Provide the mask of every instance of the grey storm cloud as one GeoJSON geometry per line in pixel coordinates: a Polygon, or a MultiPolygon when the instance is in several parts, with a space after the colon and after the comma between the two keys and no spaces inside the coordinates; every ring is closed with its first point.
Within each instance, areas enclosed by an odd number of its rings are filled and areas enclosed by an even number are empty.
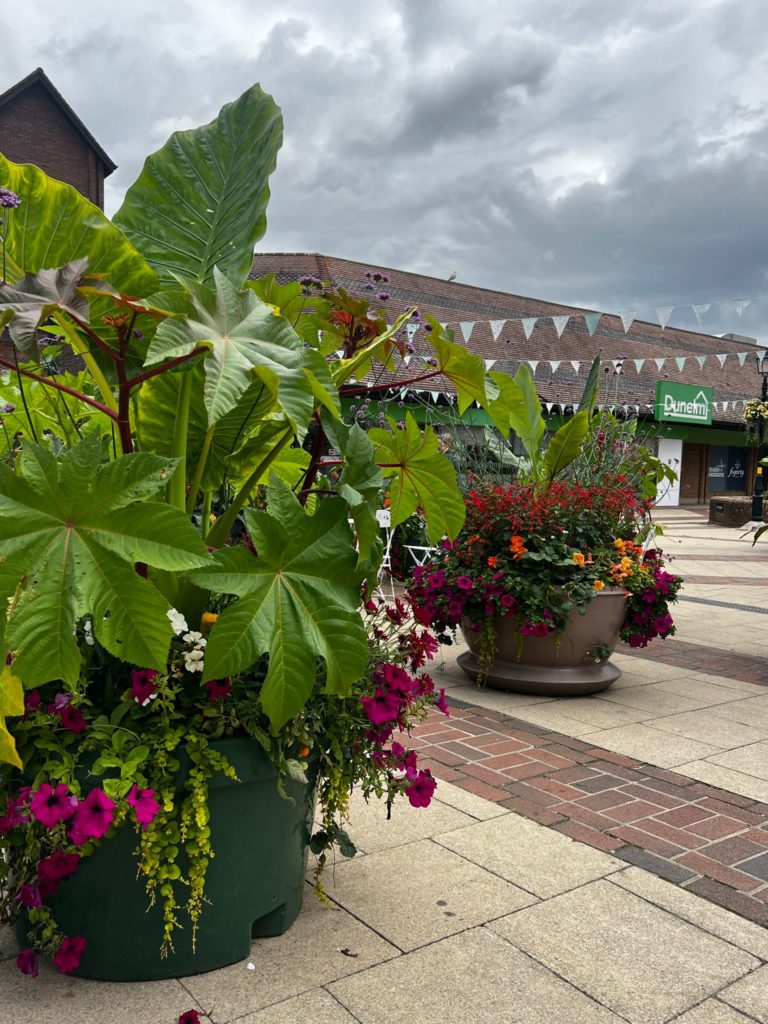
{"type": "MultiPolygon", "coordinates": [[[[768,249],[765,238],[768,155],[766,12],[763,0],[581,0],[483,0],[383,0],[368,6],[353,0],[286,0],[279,6],[260,0],[191,1],[181,7],[136,0],[125,11],[90,0],[71,0],[64,20],[54,0],[17,8],[7,25],[2,89],[40,64],[119,165],[108,183],[108,209],[115,210],[147,153],[159,147],[170,132],[210,120],[221,106],[258,80],[284,110],[286,130],[261,250],[317,251],[406,269],[517,293],[611,310],[636,307],[645,319],[653,306],[768,294],[768,249]]],[[[707,330],[768,334],[768,297],[752,304],[740,319],[714,306],[705,323],[707,330]]],[[[691,311],[676,311],[671,322],[694,327],[691,311]]]]}

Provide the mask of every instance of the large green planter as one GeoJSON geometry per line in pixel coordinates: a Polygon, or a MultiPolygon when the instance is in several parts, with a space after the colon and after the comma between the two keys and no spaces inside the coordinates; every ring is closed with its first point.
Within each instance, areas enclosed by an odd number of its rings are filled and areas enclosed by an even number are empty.
{"type": "MultiPolygon", "coordinates": [[[[209,801],[211,840],[215,854],[208,867],[206,887],[207,904],[202,908],[195,953],[192,949],[190,925],[177,929],[174,938],[175,952],[161,959],[162,916],[158,905],[149,909],[143,878],[137,879],[134,829],[124,826],[113,839],[103,842],[91,857],[84,859],[71,879],[63,884],[51,903],[63,932],[68,935],[85,935],[88,945],[76,975],[96,980],[135,981],[172,978],[206,972],[247,958],[252,938],[279,935],[288,929],[298,915],[304,894],[309,839],[315,802],[315,787],[288,781],[286,788],[294,803],[278,796],[275,770],[256,740],[235,737],[211,743],[235,765],[240,782],[235,783],[218,774],[211,780],[209,801]]],[[[187,888],[178,886],[180,903],[187,888]]],[[[184,925],[185,912],[179,911],[180,922],[184,925]]]]}

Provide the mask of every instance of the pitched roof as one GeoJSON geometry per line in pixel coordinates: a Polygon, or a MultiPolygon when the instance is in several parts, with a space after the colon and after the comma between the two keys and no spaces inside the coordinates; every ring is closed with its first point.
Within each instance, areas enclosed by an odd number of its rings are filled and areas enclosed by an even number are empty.
{"type": "Polygon", "coordinates": [[[99,144],[67,102],[54,86],[42,68],[37,68],[32,72],[0,95],[0,107],[21,94],[34,85],[39,84],[45,89],[64,114],[83,137],[88,144],[97,154],[104,166],[104,175],[108,176],[118,167],[99,144]]]}
{"type": "MultiPolygon", "coordinates": [[[[307,274],[365,296],[366,270],[386,274],[388,283],[380,287],[391,295],[382,305],[390,322],[412,306],[453,328],[456,340],[503,372],[514,373],[521,361],[540,360],[534,375],[541,400],[564,405],[578,401],[590,362],[599,353],[607,370],[602,399],[614,405],[646,406],[654,402],[656,383],[660,378],[713,387],[715,403],[729,402],[728,411],[715,411],[716,422],[735,425],[741,422],[743,409],[734,410],[732,403],[757,397],[761,388],[753,354],[758,349],[751,340],[723,337],[635,320],[625,333],[620,316],[603,313],[593,336],[589,334],[583,314],[592,311],[552,302],[315,253],[255,253],[251,275],[256,278],[273,272],[280,282],[295,281],[307,274]],[[519,318],[565,316],[570,318],[560,338],[551,319],[538,322],[528,341],[519,318]],[[469,341],[465,342],[459,324],[475,321],[469,341]],[[623,373],[615,375],[612,361],[624,356],[623,373]],[[506,321],[495,340],[490,320],[506,321]],[[660,371],[653,359],[667,360],[660,371]],[[740,366],[737,353],[749,353],[740,366]],[[681,371],[675,360],[684,358],[686,363],[681,371]],[[580,372],[575,371],[572,361],[581,363],[580,372]],[[703,368],[695,357],[706,357],[703,368]],[[721,366],[716,356],[727,356],[721,366]],[[634,360],[644,360],[639,369],[634,360]],[[553,369],[549,361],[561,364],[553,369]]],[[[418,352],[422,330],[413,339],[418,352]]]]}

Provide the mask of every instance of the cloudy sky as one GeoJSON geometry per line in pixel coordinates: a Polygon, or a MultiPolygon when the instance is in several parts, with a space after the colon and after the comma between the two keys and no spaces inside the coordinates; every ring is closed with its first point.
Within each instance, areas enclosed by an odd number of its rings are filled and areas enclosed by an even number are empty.
{"type": "MultiPolygon", "coordinates": [[[[741,315],[715,304],[704,320],[706,330],[768,337],[768,11],[763,0],[567,0],[292,0],[187,0],[185,4],[138,0],[125,5],[92,0],[35,0],[5,20],[0,90],[41,65],[120,168],[108,181],[107,211],[113,213],[144,160],[173,131],[210,120],[222,105],[258,80],[284,110],[286,139],[272,183],[268,231],[259,248],[271,251],[314,251],[445,277],[455,272],[462,282],[610,311],[636,307],[641,318],[652,318],[651,306],[761,296],[741,315]]],[[[690,309],[673,313],[672,324],[696,326],[690,309]]]]}

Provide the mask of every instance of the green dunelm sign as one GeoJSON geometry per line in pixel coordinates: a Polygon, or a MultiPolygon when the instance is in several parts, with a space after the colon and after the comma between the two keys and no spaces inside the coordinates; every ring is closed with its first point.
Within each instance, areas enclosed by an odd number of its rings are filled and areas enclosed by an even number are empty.
{"type": "Polygon", "coordinates": [[[655,420],[708,425],[712,424],[713,388],[666,381],[657,381],[655,412],[655,420]]]}

